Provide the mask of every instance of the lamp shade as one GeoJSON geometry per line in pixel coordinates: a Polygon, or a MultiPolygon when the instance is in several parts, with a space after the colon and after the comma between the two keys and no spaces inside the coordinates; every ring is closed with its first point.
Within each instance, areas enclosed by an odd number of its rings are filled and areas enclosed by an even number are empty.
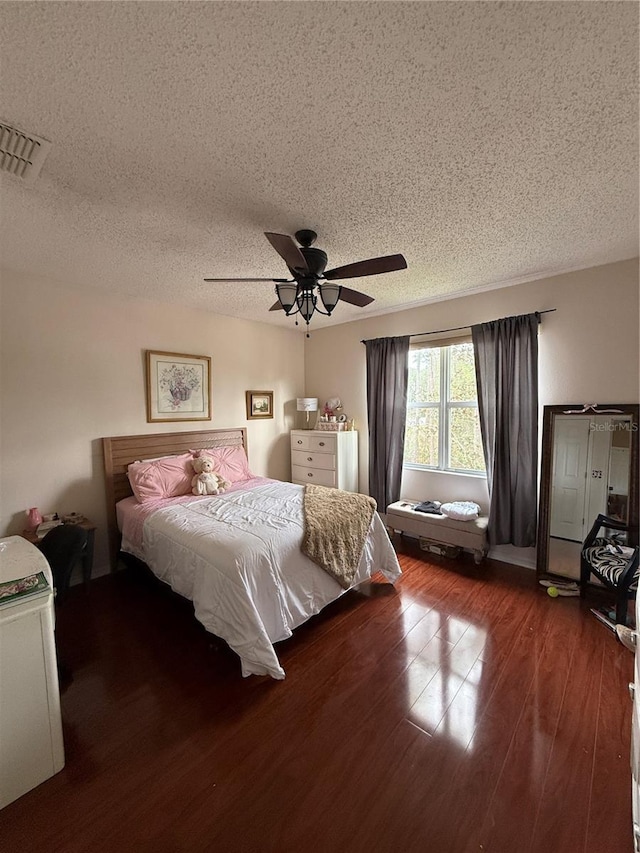
{"type": "Polygon", "coordinates": [[[340,298],[341,292],[341,286],[331,283],[327,283],[318,287],[323,305],[328,315],[330,315],[340,298]]]}
{"type": "Polygon", "coordinates": [[[289,314],[296,303],[297,289],[297,283],[281,283],[276,285],[276,289],[279,301],[288,316],[289,314]]]}
{"type": "Polygon", "coordinates": [[[296,298],[298,309],[307,324],[308,324],[315,311],[316,298],[311,288],[298,289],[298,294],[296,298]]]}
{"type": "Polygon", "coordinates": [[[297,398],[297,411],[302,412],[312,412],[318,410],[318,398],[297,398]]]}

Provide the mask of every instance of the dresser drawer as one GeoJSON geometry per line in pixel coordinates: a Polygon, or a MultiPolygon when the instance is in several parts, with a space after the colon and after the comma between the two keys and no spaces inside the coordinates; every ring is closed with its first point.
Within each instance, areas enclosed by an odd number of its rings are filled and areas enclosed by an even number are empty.
{"type": "Polygon", "coordinates": [[[337,436],[329,434],[320,436],[314,435],[302,435],[298,433],[291,434],[291,445],[292,451],[297,450],[318,452],[321,453],[336,453],[337,443],[337,436]]]}
{"type": "Polygon", "coordinates": [[[319,468],[327,470],[334,470],[336,467],[336,456],[330,453],[322,453],[310,451],[292,450],[292,465],[315,469],[319,468]]]}
{"type": "Polygon", "coordinates": [[[295,465],[292,466],[292,479],[294,483],[302,484],[307,483],[311,483],[331,487],[336,487],[336,474],[334,470],[325,470],[317,468],[312,468],[295,465]]]}

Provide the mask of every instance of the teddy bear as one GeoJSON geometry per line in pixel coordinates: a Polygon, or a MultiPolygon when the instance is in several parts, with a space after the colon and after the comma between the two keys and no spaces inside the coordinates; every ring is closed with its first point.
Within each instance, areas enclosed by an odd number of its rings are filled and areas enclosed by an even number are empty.
{"type": "Polygon", "coordinates": [[[224,491],[231,484],[214,471],[214,464],[212,460],[205,456],[201,456],[192,460],[192,465],[195,472],[191,482],[192,488],[192,493],[199,496],[204,495],[217,495],[224,491]]]}

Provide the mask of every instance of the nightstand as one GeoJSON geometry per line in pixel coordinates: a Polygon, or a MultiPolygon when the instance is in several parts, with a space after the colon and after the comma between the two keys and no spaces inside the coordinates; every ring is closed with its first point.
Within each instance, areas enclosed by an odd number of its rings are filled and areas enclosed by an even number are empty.
{"type": "MultiPolygon", "coordinates": [[[[86,518],[74,525],[87,531],[87,545],[81,558],[83,582],[87,587],[91,578],[93,567],[95,533],[97,526],[90,520],[86,518]]],[[[37,537],[35,531],[29,530],[24,530],[21,534],[23,538],[37,546],[42,540],[37,537]]]]}

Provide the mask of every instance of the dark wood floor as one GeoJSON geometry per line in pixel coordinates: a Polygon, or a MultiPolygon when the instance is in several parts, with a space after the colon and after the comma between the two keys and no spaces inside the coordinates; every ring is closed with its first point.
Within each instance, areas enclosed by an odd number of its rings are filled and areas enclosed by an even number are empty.
{"type": "Polygon", "coordinates": [[[548,598],[532,572],[489,562],[478,568],[464,557],[454,561],[428,557],[404,544],[403,576],[395,588],[377,579],[359,593],[349,593],[277,647],[287,679],[241,678],[237,659],[225,648],[215,651],[185,602],[131,570],[95,581],[88,597],[75,588],[58,614],[58,649],[74,676],[62,695],[67,764],[62,772],[0,812],[1,851],[103,851],[163,853],[168,851],[376,853],[628,853],[632,850],[629,759],[632,657],[576,598],[548,598]]]}

